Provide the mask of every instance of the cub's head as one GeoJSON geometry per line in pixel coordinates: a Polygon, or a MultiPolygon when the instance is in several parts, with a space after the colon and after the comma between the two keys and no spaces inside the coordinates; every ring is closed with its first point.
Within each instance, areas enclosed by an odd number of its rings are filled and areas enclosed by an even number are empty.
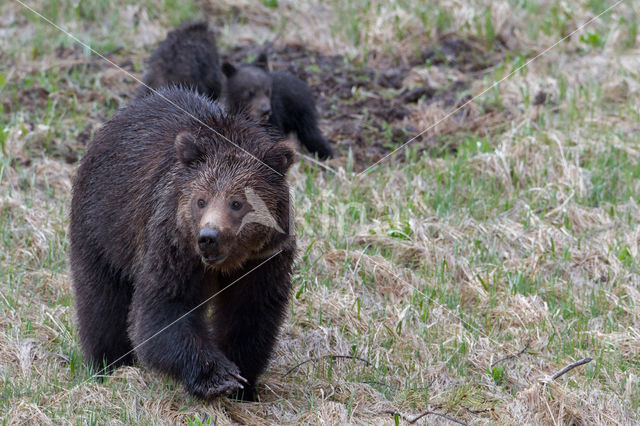
{"type": "Polygon", "coordinates": [[[246,111],[252,119],[259,122],[268,120],[270,116],[271,112],[272,79],[268,70],[268,64],[266,55],[263,52],[255,61],[250,63],[241,65],[237,67],[226,61],[221,68],[227,79],[225,98],[227,105],[234,111],[246,111]]]}
{"type": "Polygon", "coordinates": [[[216,135],[206,136],[204,131],[197,135],[188,131],[179,133],[175,142],[177,160],[183,175],[178,204],[178,222],[183,235],[189,239],[189,245],[207,267],[225,272],[240,268],[248,259],[266,257],[275,252],[283,241],[290,237],[289,216],[289,190],[285,175],[293,161],[294,153],[291,147],[282,142],[275,142],[256,124],[231,128],[241,119],[229,117],[220,127],[233,144],[216,135]]]}

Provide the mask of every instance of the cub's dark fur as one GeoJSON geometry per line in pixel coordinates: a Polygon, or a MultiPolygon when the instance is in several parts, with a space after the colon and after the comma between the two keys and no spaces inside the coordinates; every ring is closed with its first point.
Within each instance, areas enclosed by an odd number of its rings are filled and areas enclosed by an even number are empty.
{"type": "Polygon", "coordinates": [[[261,54],[254,62],[241,65],[237,67],[228,62],[224,63],[222,69],[227,78],[224,93],[224,101],[232,111],[247,111],[254,120],[266,120],[285,135],[294,132],[301,143],[312,153],[317,153],[320,158],[329,158],[334,156],[334,152],[329,142],[324,138],[317,125],[317,113],[312,94],[307,84],[291,73],[283,72],[269,72],[266,54],[261,54]]]}
{"type": "MultiPolygon", "coordinates": [[[[152,89],[177,85],[193,89],[216,100],[222,93],[223,81],[215,35],[205,22],[196,22],[194,23],[186,23],[168,33],[167,38],[159,44],[152,54],[148,62],[148,69],[143,78],[143,82],[152,89]]],[[[142,85],[137,89],[136,97],[145,96],[150,92],[149,88],[142,85]]]]}
{"type": "Polygon", "coordinates": [[[134,101],[105,124],[96,134],[80,164],[73,185],[70,228],[70,266],[81,345],[87,360],[97,368],[131,363],[136,358],[145,365],[179,379],[190,393],[205,398],[239,391],[242,398],[253,399],[256,379],[267,365],[289,302],[291,286],[290,278],[296,240],[289,226],[289,188],[284,176],[293,161],[294,152],[254,122],[239,116],[229,116],[213,101],[192,91],[170,88],[134,101]],[[272,219],[271,225],[263,220],[248,220],[258,207],[272,219]],[[260,207],[248,196],[259,197],[263,203],[260,207]],[[234,142],[234,146],[207,126],[234,142]],[[219,291],[209,304],[201,304],[219,291]],[[212,317],[206,308],[212,304],[212,317]]]}

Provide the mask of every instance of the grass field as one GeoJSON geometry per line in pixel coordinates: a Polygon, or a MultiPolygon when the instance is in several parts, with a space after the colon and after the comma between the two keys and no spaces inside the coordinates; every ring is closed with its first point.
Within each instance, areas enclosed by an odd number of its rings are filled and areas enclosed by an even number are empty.
{"type": "Polygon", "coordinates": [[[206,18],[218,32],[221,52],[270,42],[283,55],[300,43],[313,55],[357,72],[405,69],[401,83],[379,90],[347,80],[344,96],[334,96],[323,62],[299,62],[319,101],[322,128],[336,145],[340,155],[322,166],[302,157],[292,170],[300,253],[294,271],[294,296],[276,353],[259,386],[260,403],[238,403],[225,398],[207,403],[188,397],[177,383],[141,367],[121,368],[108,378],[95,378],[84,364],[77,341],[66,254],[71,182],[77,162],[95,130],[127,102],[137,83],[13,0],[1,0],[0,15],[0,416],[4,424],[149,423],[222,424],[360,423],[404,424],[424,414],[418,424],[633,424],[640,421],[640,40],[638,36],[639,1],[625,1],[523,68],[519,67],[612,5],[612,1],[444,0],[425,1],[347,0],[178,1],[28,0],[24,2],[139,78],[144,71],[144,60],[169,29],[186,19],[206,18]],[[436,92],[404,104],[403,116],[385,118],[370,105],[396,102],[405,91],[427,85],[436,92]],[[358,126],[351,136],[336,128],[341,113],[358,126]],[[551,380],[560,369],[588,356],[593,360],[551,380]],[[425,133],[387,159],[383,157],[424,129],[425,133]],[[463,102],[490,89],[468,106],[463,102]]]}

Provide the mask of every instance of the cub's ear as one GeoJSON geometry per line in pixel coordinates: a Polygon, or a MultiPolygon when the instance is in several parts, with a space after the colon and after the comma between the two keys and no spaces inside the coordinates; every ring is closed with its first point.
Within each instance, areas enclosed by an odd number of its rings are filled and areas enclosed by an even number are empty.
{"type": "Polygon", "coordinates": [[[253,61],[253,65],[265,69],[263,70],[269,71],[268,68],[268,60],[267,56],[265,52],[263,52],[253,61]]]}
{"type": "Polygon", "coordinates": [[[177,159],[186,166],[192,165],[202,160],[204,154],[195,137],[190,132],[182,131],[176,136],[175,143],[177,159]]]}
{"type": "Polygon", "coordinates": [[[273,144],[266,153],[264,159],[265,163],[274,170],[283,175],[286,173],[293,163],[295,155],[293,148],[287,142],[280,142],[273,144]]]}
{"type": "Polygon", "coordinates": [[[228,78],[232,77],[237,71],[237,69],[234,65],[229,62],[224,62],[222,66],[222,70],[225,76],[228,78]]]}

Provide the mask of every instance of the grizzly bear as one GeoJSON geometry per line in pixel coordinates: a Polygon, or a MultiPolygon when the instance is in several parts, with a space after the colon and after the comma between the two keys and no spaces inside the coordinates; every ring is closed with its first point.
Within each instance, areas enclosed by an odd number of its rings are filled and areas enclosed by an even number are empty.
{"type": "Polygon", "coordinates": [[[167,38],[161,42],[151,55],[147,63],[148,69],[143,78],[143,85],[138,86],[135,97],[146,96],[151,90],[172,85],[178,85],[188,88],[192,88],[212,99],[217,99],[222,93],[223,82],[215,34],[208,26],[206,22],[188,22],[168,33],[167,38]]]}
{"type": "Polygon", "coordinates": [[[290,221],[289,189],[285,176],[295,156],[291,148],[251,119],[227,114],[217,103],[196,92],[178,88],[166,88],[131,103],[99,129],[81,161],[73,185],[70,225],[70,265],[80,341],[85,356],[95,368],[111,368],[137,360],[182,382],[188,393],[204,398],[238,392],[239,398],[253,400],[256,378],[266,368],[290,299],[292,265],[296,244],[290,221]]]}
{"type": "Polygon", "coordinates": [[[333,150],[329,142],[324,138],[317,125],[317,113],[312,94],[307,84],[289,72],[269,72],[267,56],[262,52],[255,61],[241,65],[237,67],[228,62],[223,63],[222,70],[227,78],[223,91],[223,98],[228,107],[235,112],[244,110],[256,121],[267,121],[284,135],[294,132],[303,146],[313,153],[317,153],[320,158],[326,159],[334,156],[333,150]]]}

